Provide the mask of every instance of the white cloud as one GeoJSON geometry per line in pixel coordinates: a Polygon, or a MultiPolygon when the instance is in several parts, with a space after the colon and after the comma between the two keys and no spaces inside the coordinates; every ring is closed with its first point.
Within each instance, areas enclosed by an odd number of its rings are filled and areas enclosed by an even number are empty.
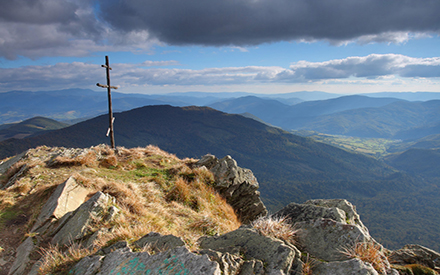
{"type": "MultiPolygon", "coordinates": [[[[440,78],[440,57],[428,58],[414,58],[402,55],[390,54],[381,55],[374,54],[362,57],[351,57],[323,62],[314,62],[302,61],[294,63],[289,68],[261,66],[210,68],[198,70],[179,68],[157,68],[151,66],[181,66],[177,61],[147,61],[138,64],[118,63],[112,64],[111,76],[113,85],[117,85],[126,90],[147,86],[169,86],[180,87],[197,85],[206,87],[236,85],[255,85],[307,84],[316,83],[346,85],[362,84],[375,85],[405,82],[432,83],[438,83],[440,78]]],[[[59,89],[75,87],[84,88],[93,88],[97,82],[103,82],[105,78],[105,70],[101,69],[100,65],[77,62],[72,63],[60,63],[48,66],[26,66],[18,68],[0,69],[0,91],[19,90],[32,90],[59,89]]]]}
{"type": "Polygon", "coordinates": [[[336,79],[353,77],[376,78],[389,75],[399,75],[405,77],[440,77],[440,57],[426,58],[414,58],[402,55],[394,54],[372,54],[364,57],[350,57],[343,59],[339,59],[323,62],[314,62],[300,61],[293,64],[290,67],[293,72],[292,80],[297,81],[328,79],[336,79]]]}
{"type": "Polygon", "coordinates": [[[166,61],[152,61],[148,60],[141,63],[141,66],[149,66],[147,67],[154,66],[173,66],[180,65],[180,63],[179,62],[174,60],[166,61]]]}

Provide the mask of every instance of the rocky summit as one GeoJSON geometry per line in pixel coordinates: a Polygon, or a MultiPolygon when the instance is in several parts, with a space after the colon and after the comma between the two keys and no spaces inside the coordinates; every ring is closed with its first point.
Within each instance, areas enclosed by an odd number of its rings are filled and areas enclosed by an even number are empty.
{"type": "Polygon", "coordinates": [[[300,204],[293,202],[270,216],[260,198],[258,181],[250,170],[239,167],[233,158],[226,156],[220,159],[209,154],[199,159],[180,159],[153,146],[132,149],[120,148],[113,150],[105,145],[82,149],[39,147],[0,162],[0,275],[41,274],[214,274],[237,275],[260,274],[437,274],[440,270],[440,253],[413,243],[395,251],[390,251],[377,242],[363,223],[354,205],[344,199],[312,200],[300,204]]]}

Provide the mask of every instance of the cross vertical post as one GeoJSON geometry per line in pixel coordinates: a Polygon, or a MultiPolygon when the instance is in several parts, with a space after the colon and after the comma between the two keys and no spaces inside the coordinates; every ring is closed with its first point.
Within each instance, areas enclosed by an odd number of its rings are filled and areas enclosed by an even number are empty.
{"type": "Polygon", "coordinates": [[[110,70],[113,70],[112,69],[109,65],[109,60],[108,56],[105,56],[105,61],[106,61],[105,65],[100,66],[106,68],[106,71],[107,85],[103,85],[98,83],[96,85],[103,88],[107,88],[108,96],[109,119],[109,128],[107,132],[107,136],[110,136],[111,146],[114,150],[115,148],[114,132],[113,125],[114,119],[112,109],[111,93],[111,89],[116,89],[119,87],[111,86],[110,83],[110,70]]]}

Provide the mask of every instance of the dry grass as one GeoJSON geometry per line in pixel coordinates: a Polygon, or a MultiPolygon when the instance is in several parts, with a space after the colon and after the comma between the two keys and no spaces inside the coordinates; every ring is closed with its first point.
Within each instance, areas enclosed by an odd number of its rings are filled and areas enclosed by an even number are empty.
{"type": "Polygon", "coordinates": [[[439,274],[432,269],[422,265],[418,264],[409,264],[411,265],[407,265],[404,267],[410,269],[413,273],[415,275],[437,275],[439,274]]]}
{"type": "Polygon", "coordinates": [[[311,258],[310,257],[308,253],[307,253],[303,260],[304,262],[302,266],[302,271],[301,275],[311,275],[313,274],[312,270],[315,264],[314,260],[311,258]]]}
{"type": "Polygon", "coordinates": [[[274,237],[282,240],[288,243],[295,244],[295,236],[297,232],[287,221],[285,217],[278,217],[278,218],[267,216],[269,217],[261,217],[254,221],[250,224],[259,231],[262,235],[274,237]]]}
{"type": "Polygon", "coordinates": [[[80,246],[76,244],[72,244],[66,251],[61,250],[56,246],[50,246],[46,249],[42,248],[41,251],[42,256],[41,259],[41,263],[39,267],[39,274],[57,274],[67,268],[70,267],[84,257],[89,255],[93,252],[80,246]]]}
{"type": "Polygon", "coordinates": [[[387,262],[386,258],[383,252],[383,247],[378,244],[370,242],[358,242],[353,245],[353,247],[345,249],[341,252],[349,258],[357,258],[363,261],[371,264],[375,270],[379,272],[379,274],[386,274],[387,262]]]}

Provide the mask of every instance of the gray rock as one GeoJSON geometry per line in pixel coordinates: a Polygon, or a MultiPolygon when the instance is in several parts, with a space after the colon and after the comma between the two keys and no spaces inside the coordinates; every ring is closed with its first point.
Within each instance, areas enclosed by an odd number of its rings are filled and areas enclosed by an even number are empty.
{"type": "Polygon", "coordinates": [[[15,258],[16,258],[9,271],[8,275],[19,275],[24,274],[25,269],[26,271],[27,266],[30,262],[30,258],[29,257],[31,253],[35,250],[36,246],[37,245],[33,242],[38,240],[31,237],[28,237],[17,249],[15,258]]]}
{"type": "Polygon", "coordinates": [[[315,266],[312,269],[313,274],[328,275],[378,275],[378,273],[369,263],[365,263],[358,259],[351,259],[351,260],[335,262],[317,262],[315,266]]]}
{"type": "Polygon", "coordinates": [[[105,234],[109,233],[111,231],[107,228],[100,228],[91,235],[84,244],[84,248],[85,247],[92,249],[97,246],[95,244],[95,243],[99,238],[105,234]]]}
{"type": "MultiPolygon", "coordinates": [[[[89,192],[87,189],[77,184],[75,179],[73,177],[69,177],[66,181],[58,186],[45,204],[41,210],[39,215],[31,231],[34,232],[38,230],[41,226],[52,218],[59,219],[69,212],[76,210],[85,200],[89,192]]],[[[39,233],[45,233],[40,231],[39,231],[39,233]]]]}
{"type": "Polygon", "coordinates": [[[303,204],[291,203],[273,215],[273,216],[278,217],[285,217],[289,223],[293,225],[298,222],[313,221],[319,219],[331,219],[338,222],[342,223],[346,223],[346,213],[342,210],[338,208],[334,207],[326,207],[309,204],[303,204]]]}
{"type": "MultiPolygon", "coordinates": [[[[228,253],[229,252],[223,253],[209,249],[206,250],[204,250],[198,251],[198,254],[205,255],[209,257],[211,261],[216,261],[220,266],[223,275],[237,275],[242,269],[241,267],[244,262],[244,260],[239,256],[228,253]]],[[[247,274],[255,274],[254,270],[252,268],[252,272],[248,272],[247,274]]]]}
{"type": "Polygon", "coordinates": [[[127,242],[125,241],[119,241],[107,247],[103,248],[99,251],[98,250],[98,254],[109,254],[117,250],[118,250],[121,252],[132,252],[131,248],[129,247],[127,242]]]}
{"type": "Polygon", "coordinates": [[[74,266],[69,272],[69,274],[76,275],[93,275],[97,273],[101,267],[104,256],[95,255],[93,256],[85,257],[74,266]]]}
{"type": "Polygon", "coordinates": [[[267,210],[260,198],[260,193],[256,190],[260,187],[257,181],[251,170],[238,167],[236,161],[229,156],[219,159],[212,155],[207,154],[203,158],[197,162],[197,166],[204,166],[214,174],[215,180],[214,189],[223,196],[236,212],[241,222],[247,224],[259,217],[267,215],[267,210]]]}
{"type": "Polygon", "coordinates": [[[255,229],[247,228],[241,228],[217,237],[203,237],[199,239],[199,244],[202,249],[211,249],[225,253],[226,252],[233,254],[243,254],[248,259],[252,258],[255,259],[260,260],[266,265],[266,273],[280,271],[285,273],[289,272],[293,261],[297,255],[296,254],[295,249],[285,244],[280,240],[273,238],[260,235],[255,229]]]}
{"type": "Polygon", "coordinates": [[[0,163],[0,175],[4,174],[6,171],[16,163],[22,159],[26,152],[22,152],[22,153],[15,156],[6,161],[0,163]]]}
{"type": "MultiPolygon", "coordinates": [[[[130,274],[134,275],[139,274],[147,274],[151,275],[166,274],[181,274],[204,275],[220,275],[221,273],[220,268],[217,262],[210,261],[206,255],[197,255],[188,251],[185,247],[179,247],[168,251],[152,255],[145,252],[136,253],[130,252],[125,252],[118,250],[111,253],[105,256],[99,269],[98,275],[117,274],[130,274]]],[[[84,266],[81,270],[88,270],[88,266],[84,266]]],[[[93,261],[89,261],[93,264],[97,264],[97,260],[93,261]]],[[[72,270],[79,270],[76,265],[72,270]]],[[[73,273],[76,274],[83,274],[81,273],[73,273]]]]}
{"type": "Polygon", "coordinates": [[[8,182],[1,187],[2,190],[4,190],[14,185],[17,180],[29,170],[29,166],[26,164],[24,164],[19,170],[19,171],[14,174],[8,181],[8,182]]]}
{"type": "Polygon", "coordinates": [[[39,275],[40,271],[39,268],[40,270],[40,265],[42,264],[41,259],[35,263],[32,267],[28,274],[26,275],[39,275]]]}
{"type": "Polygon", "coordinates": [[[108,208],[110,203],[113,199],[111,197],[101,192],[97,192],[94,196],[80,206],[70,217],[55,234],[52,240],[52,244],[67,245],[71,243],[84,237],[91,232],[88,232],[88,225],[95,219],[99,218],[102,214],[104,210],[108,208]]]}
{"type": "Polygon", "coordinates": [[[185,246],[185,244],[181,238],[171,235],[162,235],[159,233],[154,232],[150,232],[150,233],[133,243],[133,245],[139,248],[144,248],[147,244],[151,250],[156,253],[166,251],[164,250],[172,249],[176,247],[185,246]]]}
{"type": "Polygon", "coordinates": [[[348,224],[355,224],[362,228],[364,231],[368,233],[368,229],[367,228],[362,222],[360,218],[360,217],[356,211],[356,207],[345,199],[317,199],[313,200],[310,200],[305,202],[304,204],[309,204],[323,207],[332,208],[337,208],[345,212],[345,222],[348,224]]]}
{"type": "Polygon", "coordinates": [[[265,272],[263,262],[260,260],[252,259],[254,260],[249,260],[244,262],[241,268],[239,275],[247,275],[251,274],[256,275],[265,275],[265,272]]]}
{"type": "Polygon", "coordinates": [[[435,270],[440,271],[440,253],[439,253],[428,248],[424,247],[420,245],[410,244],[411,245],[406,245],[401,249],[394,251],[390,254],[389,259],[390,263],[402,265],[413,264],[418,264],[423,265],[435,270]]]}
{"type": "Polygon", "coordinates": [[[295,223],[295,226],[298,230],[297,239],[302,251],[309,253],[315,257],[327,261],[338,261],[348,259],[342,252],[344,249],[352,247],[357,242],[369,242],[372,240],[370,236],[365,233],[364,230],[357,225],[349,225],[329,219],[320,219],[295,223]]]}
{"type": "MultiPolygon", "coordinates": [[[[46,164],[50,167],[58,164],[57,162],[57,158],[59,157],[69,159],[74,159],[80,156],[84,156],[85,155],[92,150],[94,149],[90,148],[70,148],[58,147],[54,147],[52,151],[45,159],[46,164]]],[[[100,145],[98,146],[102,146],[104,145],[100,145]]]]}

